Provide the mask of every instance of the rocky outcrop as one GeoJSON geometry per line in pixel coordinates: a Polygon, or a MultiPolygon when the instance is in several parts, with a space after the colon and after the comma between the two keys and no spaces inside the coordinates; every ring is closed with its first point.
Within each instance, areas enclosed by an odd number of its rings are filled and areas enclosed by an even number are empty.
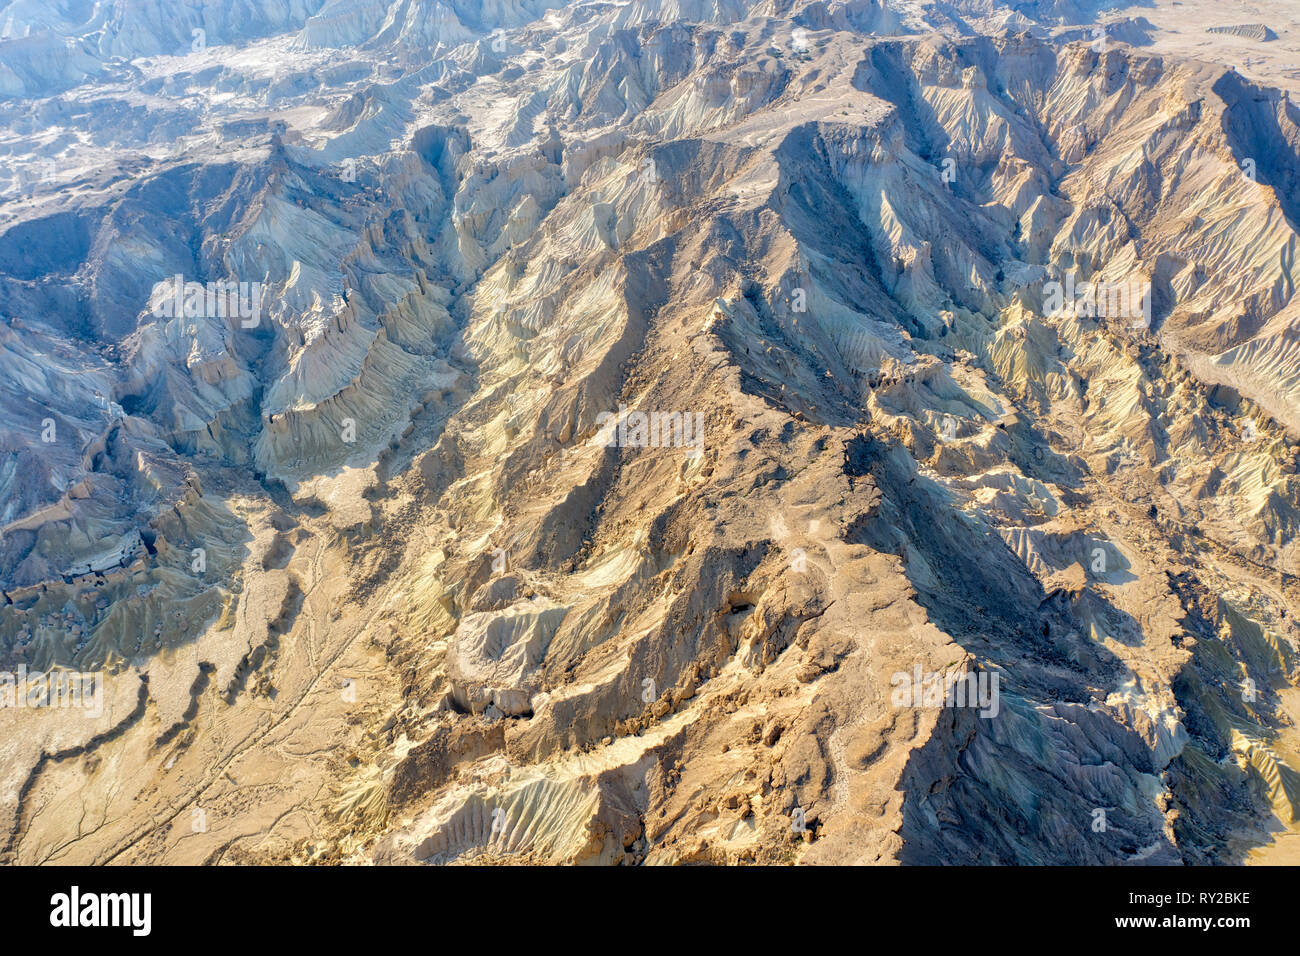
{"type": "MultiPolygon", "coordinates": [[[[157,61],[132,22],[111,20],[76,70],[11,83],[47,119],[40,130],[2,109],[21,169],[60,155],[51,176],[19,180],[0,220],[0,492],[0,647],[12,666],[102,670],[111,703],[99,716],[5,711],[8,855],[18,862],[1227,863],[1269,853],[1264,828],[1295,825],[1296,551],[1295,344],[1297,117],[1289,98],[1210,64],[1148,54],[1086,33],[1097,4],[716,3],[519,3],[287,4],[273,17],[235,16],[209,49],[157,61]],[[138,115],[115,87],[85,80],[103,69],[148,100],[138,115]]],[[[84,39],[83,25],[48,22],[43,29],[84,39]]],[[[190,24],[180,9],[159,36],[190,24]]]]}

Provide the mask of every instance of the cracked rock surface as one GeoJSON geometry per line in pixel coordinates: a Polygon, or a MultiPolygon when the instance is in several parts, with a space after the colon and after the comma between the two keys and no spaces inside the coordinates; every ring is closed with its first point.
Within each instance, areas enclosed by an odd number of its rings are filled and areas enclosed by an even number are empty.
{"type": "MultiPolygon", "coordinates": [[[[196,0],[77,15],[12,4],[0,54],[0,378],[0,671],[90,671],[103,677],[97,709],[0,707],[0,859],[21,863],[417,863],[1200,864],[1294,861],[1300,827],[1300,661],[1297,657],[1300,383],[1300,114],[1270,53],[1246,71],[1184,52],[1158,9],[1111,18],[1098,42],[1099,2],[764,0],[234,3],[219,25],[196,0]],[[230,312],[165,304],[179,282],[242,284],[230,312]],[[1103,290],[1059,306],[1053,288],[1103,290]]],[[[1296,41],[1281,18],[1199,31],[1214,50],[1296,41]]]]}

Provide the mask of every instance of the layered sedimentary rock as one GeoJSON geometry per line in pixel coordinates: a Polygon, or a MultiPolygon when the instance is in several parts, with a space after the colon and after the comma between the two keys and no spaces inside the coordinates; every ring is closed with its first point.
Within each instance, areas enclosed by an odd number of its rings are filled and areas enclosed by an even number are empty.
{"type": "Polygon", "coordinates": [[[0,110],[16,172],[0,220],[0,363],[4,366],[0,644],[11,666],[104,673],[101,712],[0,709],[6,858],[23,862],[389,862],[1226,863],[1278,852],[1296,816],[1296,391],[1297,110],[1288,97],[1225,68],[1094,41],[1091,4],[909,6],[886,3],[309,4],[165,64],[143,48],[94,60],[116,79],[50,78],[0,110]]]}

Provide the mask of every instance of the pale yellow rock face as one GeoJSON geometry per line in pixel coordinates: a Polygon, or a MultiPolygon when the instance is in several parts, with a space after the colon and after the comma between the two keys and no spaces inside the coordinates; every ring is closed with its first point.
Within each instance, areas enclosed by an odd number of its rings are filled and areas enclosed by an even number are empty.
{"type": "MultiPolygon", "coordinates": [[[[192,97],[220,134],[207,146],[184,139],[119,183],[96,135],[70,121],[67,150],[87,165],[0,211],[0,289],[19,318],[0,326],[4,425],[1,670],[62,668],[104,675],[99,710],[0,708],[2,858],[18,863],[685,864],[1265,863],[1291,860],[1300,823],[1298,508],[1300,117],[1275,58],[1239,73],[1224,65],[1242,43],[1291,49],[1299,6],[1204,27],[1269,22],[1275,39],[1245,28],[1195,34],[1159,3],[1093,24],[1091,3],[951,5],[970,31],[916,3],[519,2],[472,21],[461,4],[412,8],[402,21],[302,10],[225,53],[132,53],[151,97],[192,97]],[[261,282],[258,321],[155,313],[174,274],[261,282]],[[61,296],[80,305],[76,327],[51,320],[61,296]],[[268,117],[283,128],[239,132],[268,117]]],[[[94,64],[64,63],[5,85],[60,84],[68,102],[95,102],[94,64]]]]}

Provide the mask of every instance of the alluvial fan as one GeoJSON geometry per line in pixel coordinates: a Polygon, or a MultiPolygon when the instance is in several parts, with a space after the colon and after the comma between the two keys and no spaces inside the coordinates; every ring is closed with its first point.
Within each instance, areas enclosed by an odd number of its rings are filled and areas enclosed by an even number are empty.
{"type": "Polygon", "coordinates": [[[1277,23],[1196,21],[1200,60],[1165,51],[1167,4],[1101,16],[1101,0],[636,0],[237,0],[6,6],[0,44],[0,589],[0,860],[21,863],[1228,863],[1294,861],[1300,828],[1300,488],[1296,438],[1300,430],[1300,115],[1286,74],[1235,68],[1241,48],[1298,49],[1300,4],[1287,0],[1277,23]]]}

